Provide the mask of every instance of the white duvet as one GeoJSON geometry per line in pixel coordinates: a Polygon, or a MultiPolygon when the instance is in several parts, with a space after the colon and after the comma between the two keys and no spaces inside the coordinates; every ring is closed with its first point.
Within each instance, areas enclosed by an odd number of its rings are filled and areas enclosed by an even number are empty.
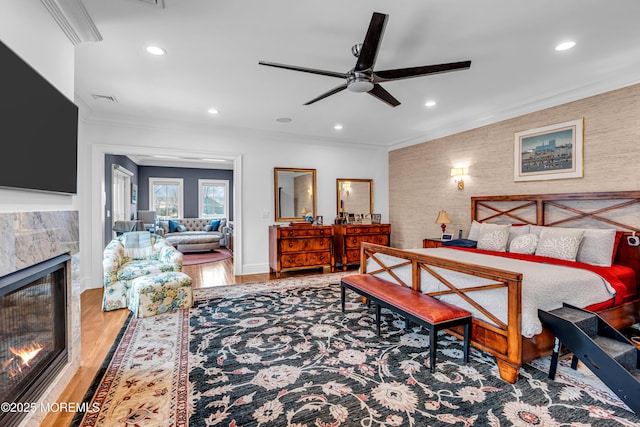
{"type": "MultiPolygon", "coordinates": [[[[522,287],[522,335],[529,338],[541,332],[542,326],[538,318],[538,309],[551,310],[562,306],[563,302],[582,308],[597,303],[612,299],[616,292],[605,279],[597,274],[586,270],[558,265],[538,263],[446,248],[428,249],[413,249],[408,251],[468,263],[487,266],[523,274],[522,287]]],[[[473,292],[467,294],[503,322],[507,324],[507,288],[473,292]]],[[[442,269],[435,269],[439,274],[459,288],[473,287],[489,283],[488,280],[465,274],[442,269]]],[[[421,280],[421,290],[426,293],[446,289],[441,283],[423,270],[421,280]]],[[[473,313],[475,317],[492,322],[459,297],[455,295],[442,295],[441,299],[466,309],[473,313]]],[[[393,271],[407,284],[411,283],[411,266],[405,266],[393,271]]],[[[399,263],[400,259],[381,254],[375,255],[388,266],[399,263]]],[[[371,271],[378,268],[369,258],[366,270],[371,271]]],[[[378,275],[390,281],[395,281],[387,272],[378,275]]]]}

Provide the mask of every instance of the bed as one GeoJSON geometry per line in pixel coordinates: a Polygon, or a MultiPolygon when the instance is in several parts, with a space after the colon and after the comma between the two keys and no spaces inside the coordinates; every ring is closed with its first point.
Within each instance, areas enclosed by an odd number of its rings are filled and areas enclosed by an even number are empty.
{"type": "MultiPolygon", "coordinates": [[[[361,249],[361,270],[461,306],[473,312],[472,345],[495,356],[501,378],[510,383],[516,382],[521,365],[552,352],[553,335],[544,329],[537,318],[537,309],[552,310],[566,302],[596,311],[616,328],[623,328],[637,322],[640,317],[640,301],[638,297],[640,274],[640,247],[629,245],[627,237],[640,231],[640,191],[626,192],[574,193],[506,196],[480,196],[471,198],[471,221],[484,230],[509,230],[509,244],[518,236],[538,235],[537,244],[541,249],[550,242],[557,244],[566,242],[565,236],[580,236],[577,259],[557,259],[565,256],[538,250],[537,254],[504,252],[499,250],[486,250],[487,239],[483,240],[485,250],[446,247],[434,249],[401,249],[363,243],[361,249]],[[597,240],[604,235],[609,236],[604,240],[597,240]]],[[[454,327],[450,333],[461,337],[462,330],[454,327]]],[[[531,238],[520,238],[516,242],[531,238]]]]}

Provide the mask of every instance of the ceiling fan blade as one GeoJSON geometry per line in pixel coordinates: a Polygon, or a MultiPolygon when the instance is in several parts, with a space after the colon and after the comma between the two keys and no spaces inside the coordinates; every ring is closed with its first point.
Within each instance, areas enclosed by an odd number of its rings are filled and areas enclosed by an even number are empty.
{"type": "Polygon", "coordinates": [[[262,65],[291,70],[321,75],[333,77],[346,79],[347,77],[346,73],[341,73],[330,71],[311,68],[282,64],[263,61],[259,61],[259,64],[262,65]]]}
{"type": "Polygon", "coordinates": [[[463,61],[461,62],[449,63],[434,65],[414,67],[390,70],[374,71],[374,82],[382,82],[417,77],[426,75],[435,74],[466,69],[469,69],[471,65],[471,61],[463,61]]]}
{"type": "Polygon", "coordinates": [[[373,68],[378,52],[381,39],[384,32],[388,15],[376,12],[374,12],[368,29],[360,51],[354,71],[364,71],[373,68]]]}
{"type": "Polygon", "coordinates": [[[400,102],[381,86],[379,84],[375,84],[373,88],[368,93],[384,102],[393,107],[395,107],[401,104],[400,102]]]}
{"type": "Polygon", "coordinates": [[[333,89],[319,96],[304,104],[302,105],[309,105],[314,103],[327,97],[337,93],[347,88],[347,84],[346,83],[333,89]]]}

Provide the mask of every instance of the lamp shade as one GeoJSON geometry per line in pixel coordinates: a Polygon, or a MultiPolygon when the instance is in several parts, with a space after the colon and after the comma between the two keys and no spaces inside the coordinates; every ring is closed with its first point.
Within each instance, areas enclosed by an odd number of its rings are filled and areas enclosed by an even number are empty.
{"type": "Polygon", "coordinates": [[[449,218],[447,213],[443,210],[440,210],[437,218],[435,222],[435,223],[440,224],[450,224],[451,222],[450,218],[449,218]]]}

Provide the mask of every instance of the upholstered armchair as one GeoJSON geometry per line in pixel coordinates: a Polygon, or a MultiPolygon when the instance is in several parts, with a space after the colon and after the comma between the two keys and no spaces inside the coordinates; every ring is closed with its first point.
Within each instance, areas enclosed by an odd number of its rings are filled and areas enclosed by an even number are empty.
{"type": "Polygon", "coordinates": [[[165,272],[182,270],[183,254],[175,248],[162,237],[145,231],[125,233],[111,241],[105,248],[103,254],[104,289],[103,300],[103,312],[128,307],[128,295],[132,280],[142,276],[165,272]]]}

